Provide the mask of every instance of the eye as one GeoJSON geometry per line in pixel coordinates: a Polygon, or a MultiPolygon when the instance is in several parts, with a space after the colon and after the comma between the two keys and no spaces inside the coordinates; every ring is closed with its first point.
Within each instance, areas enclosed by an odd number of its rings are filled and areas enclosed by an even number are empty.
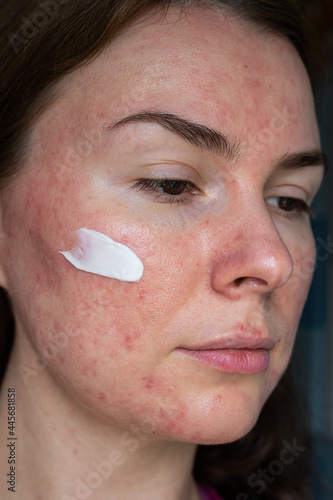
{"type": "Polygon", "coordinates": [[[266,202],[272,205],[285,212],[298,213],[306,213],[313,217],[314,213],[310,207],[304,200],[290,197],[271,197],[266,199],[266,202]]]}
{"type": "Polygon", "coordinates": [[[154,194],[155,198],[162,202],[169,203],[177,202],[178,203],[184,203],[190,201],[192,195],[198,194],[200,191],[191,181],[179,179],[140,179],[133,184],[132,188],[141,191],[146,191],[154,194]]]}

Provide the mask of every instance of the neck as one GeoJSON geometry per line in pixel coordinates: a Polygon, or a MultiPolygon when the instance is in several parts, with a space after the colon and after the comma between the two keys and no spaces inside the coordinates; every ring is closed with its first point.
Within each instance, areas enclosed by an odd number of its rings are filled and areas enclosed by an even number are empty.
{"type": "MultiPolygon", "coordinates": [[[[107,423],[72,399],[46,369],[36,366],[36,357],[30,344],[21,340],[15,344],[8,369],[2,387],[0,405],[0,415],[1,443],[7,443],[9,435],[7,419],[8,415],[8,387],[15,387],[16,399],[15,448],[16,500],[41,500],[47,498],[51,500],[76,500],[80,499],[109,500],[124,498],[172,500],[198,500],[199,496],[192,477],[192,470],[196,446],[190,444],[158,441],[150,436],[115,427],[107,423]]],[[[0,471],[6,471],[0,482],[1,497],[5,500],[12,498],[12,492],[8,491],[7,474],[10,470],[8,455],[10,448],[2,444],[0,452],[0,471]]]]}

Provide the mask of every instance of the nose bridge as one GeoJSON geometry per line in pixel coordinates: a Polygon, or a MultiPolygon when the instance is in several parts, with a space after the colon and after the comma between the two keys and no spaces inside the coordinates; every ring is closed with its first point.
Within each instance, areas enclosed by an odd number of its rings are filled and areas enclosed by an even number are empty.
{"type": "Polygon", "coordinates": [[[217,287],[239,287],[240,284],[257,288],[259,283],[261,291],[272,291],[284,285],[291,276],[293,269],[293,262],[289,251],[264,204],[262,206],[240,203],[241,208],[236,213],[231,215],[229,228],[220,238],[218,253],[221,257],[216,264],[214,274],[216,281],[217,287]]]}

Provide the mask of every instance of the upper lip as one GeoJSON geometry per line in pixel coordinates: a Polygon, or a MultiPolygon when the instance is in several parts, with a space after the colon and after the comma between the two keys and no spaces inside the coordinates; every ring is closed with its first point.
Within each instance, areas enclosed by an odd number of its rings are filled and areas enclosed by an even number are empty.
{"type": "Polygon", "coordinates": [[[252,336],[226,336],[226,337],[207,343],[185,347],[183,349],[191,351],[200,351],[217,350],[230,349],[249,350],[262,349],[269,350],[275,347],[278,342],[270,337],[259,338],[252,336]]]}

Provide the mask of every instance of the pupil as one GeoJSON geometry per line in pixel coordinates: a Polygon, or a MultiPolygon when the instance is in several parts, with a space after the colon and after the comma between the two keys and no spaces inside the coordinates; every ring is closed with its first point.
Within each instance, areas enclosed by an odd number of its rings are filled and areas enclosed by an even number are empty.
{"type": "Polygon", "coordinates": [[[172,195],[179,195],[183,193],[185,191],[186,187],[184,181],[172,180],[163,181],[161,185],[162,190],[166,193],[172,195]]]}
{"type": "Polygon", "coordinates": [[[285,210],[291,210],[293,208],[292,205],[294,201],[289,198],[281,198],[280,203],[280,208],[284,209],[285,210]]]}

